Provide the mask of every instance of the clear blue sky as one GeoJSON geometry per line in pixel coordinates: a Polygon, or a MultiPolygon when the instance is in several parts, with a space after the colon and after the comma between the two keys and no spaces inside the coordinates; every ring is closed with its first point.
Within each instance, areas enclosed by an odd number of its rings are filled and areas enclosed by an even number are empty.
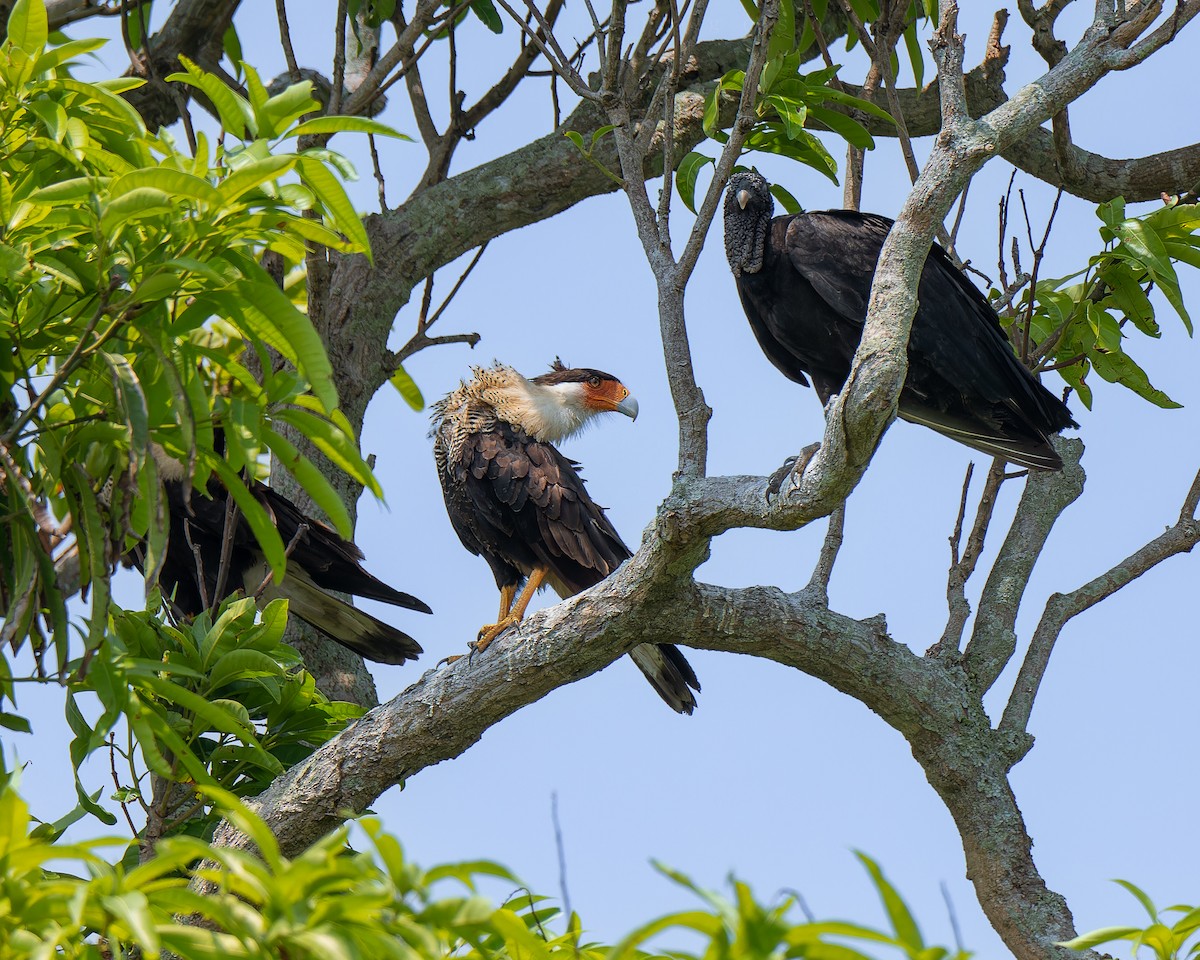
{"type": "MultiPolygon", "coordinates": [[[[914,907],[928,940],[953,942],[939,884],[947,883],[968,946],[990,957],[1005,953],[974,900],[954,826],[899,735],[859,704],[802,674],[752,658],[689,651],[704,688],[694,717],[677,717],[661,703],[627,660],[555,693],[493,728],[466,755],[423,772],[375,806],[419,863],[486,857],[506,863],[539,892],[556,895],[559,882],[549,797],[558,792],[572,903],[597,938],[613,938],[653,916],[694,902],[648,866],[655,857],[716,888],[732,870],[767,898],[786,887],[802,891],[814,913],[884,923],[852,848],[871,853],[914,907]]],[[[1107,878],[1131,878],[1162,903],[1195,900],[1194,778],[1188,774],[1197,672],[1195,559],[1178,557],[1064,630],[1031,721],[1037,744],[1012,777],[1048,886],[1068,897],[1080,929],[1139,920],[1137,905],[1107,878]]],[[[612,418],[564,448],[584,464],[591,491],[632,546],[666,492],[675,460],[676,426],[664,375],[653,286],[622,194],[588,200],[556,219],[498,238],[439,325],[441,333],[479,331],[479,348],[442,347],[419,354],[408,367],[430,401],[453,387],[471,364],[500,359],[532,375],[555,357],[618,374],[641,401],[640,419],[612,418]]],[[[1163,303],[1163,340],[1131,347],[1157,384],[1186,407],[1164,412],[1097,380],[1095,413],[1071,401],[1086,446],[1086,494],[1066,513],[1037,569],[1020,620],[1021,652],[1049,592],[1073,590],[1172,523],[1198,462],[1196,347],[1163,303]]],[[[944,626],[947,544],[970,451],[913,425],[896,424],[848,506],[846,543],[830,588],[833,608],[855,617],[886,613],[892,637],[923,651],[944,626]]],[[[373,572],[433,605],[432,619],[381,609],[426,646],[417,665],[373,668],[383,699],[394,696],[495,617],[496,591],[485,563],[462,550],[445,516],[431,458],[427,421],[386,388],[370,407],[361,446],[375,455],[388,506],[362,500],[358,537],[373,572]]],[[[812,392],[784,381],[760,354],[741,312],[716,224],[688,294],[689,325],[699,380],[713,409],[710,471],[765,474],[822,433],[821,408],[812,392]]],[[[1140,155],[1186,143],[1176,104],[1162,96],[1189,68],[1186,38],[1142,68],[1110,77],[1070,112],[1077,143],[1109,156],[1140,155]]],[[[728,586],[767,583],[794,590],[807,582],[825,527],[818,524],[793,534],[737,531],[720,538],[698,577],[728,586]]],[[[35,807],[64,812],[73,802],[57,697],[36,720],[40,741],[4,733],[29,768],[23,786],[35,807]]],[[[534,79],[506,112],[487,121],[457,155],[454,171],[466,169],[551,129],[547,81],[534,79]]],[[[998,159],[975,178],[958,252],[995,277],[997,205],[1012,169],[998,159]]],[[[499,75],[518,43],[511,23],[497,39],[472,21],[461,40],[460,84],[472,102],[499,75]]],[[[1052,236],[1045,276],[1071,273],[1100,245],[1092,204],[1066,200],[1052,236]]],[[[868,156],[864,209],[895,215],[909,186],[893,140],[868,156]]],[[[243,50],[265,77],[281,69],[272,5],[256,2],[238,16],[243,50]]],[[[813,209],[841,206],[841,190],[808,169],[757,159],[760,168],[813,209]]],[[[326,67],[334,7],[303,17],[294,3],[293,27],[301,62],[326,67]]],[[[384,143],[389,202],[406,196],[425,164],[419,145],[384,143]]],[[[1013,7],[1008,91],[1043,72],[1013,7]]],[[[970,3],[961,15],[969,65],[981,59],[991,11],[970,3]]],[[[353,194],[363,210],[378,209],[370,167],[350,137],[333,144],[356,158],[361,176],[353,194]]],[[[1046,186],[1019,174],[1039,234],[1054,195],[1046,186]]],[[[713,11],[709,36],[745,29],[737,4],[713,11]]],[[[1012,482],[1003,492],[985,567],[1021,488],[1012,482]]],[[[399,85],[383,119],[415,136],[399,85]]],[[[393,346],[404,342],[415,323],[415,303],[398,316],[393,346]]],[[[422,64],[428,90],[445,89],[436,55],[422,64]]],[[[997,716],[1015,671],[1008,670],[989,701],[997,716]]],[[[856,50],[842,76],[858,82],[864,73],[856,50]]],[[[462,265],[439,273],[436,291],[446,293],[462,265]]],[[[679,240],[691,217],[680,206],[672,222],[679,240]]],[[[137,604],[141,583],[126,583],[126,603],[137,604]]],[[[93,763],[93,787],[107,784],[107,771],[93,763]]],[[[1200,302],[1195,276],[1185,276],[1193,305],[1200,302]]],[[[119,42],[102,55],[120,69],[119,42]]]]}

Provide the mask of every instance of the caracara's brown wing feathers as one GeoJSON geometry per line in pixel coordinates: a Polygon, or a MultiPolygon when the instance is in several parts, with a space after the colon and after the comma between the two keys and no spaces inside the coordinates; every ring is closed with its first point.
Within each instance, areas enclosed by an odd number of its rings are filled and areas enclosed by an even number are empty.
{"type": "MultiPolygon", "coordinates": [[[[493,429],[468,435],[453,455],[438,437],[445,465],[439,472],[449,517],[461,541],[471,552],[486,557],[499,587],[516,586],[538,566],[549,569],[549,581],[564,598],[594,586],[632,555],[603,511],[590,497],[574,462],[561,454],[553,445],[532,439],[522,429],[498,420],[493,429]]],[[[663,700],[677,712],[689,714],[695,709],[699,681],[682,653],[673,644],[643,643],[631,650],[631,657],[663,700]]]]}
{"type": "Polygon", "coordinates": [[[467,548],[489,557],[499,585],[512,582],[511,567],[519,570],[522,578],[538,565],[549,567],[551,578],[572,594],[590,587],[607,576],[631,555],[601,508],[591,500],[573,463],[550,444],[538,442],[510,424],[499,422],[494,430],[470,435],[462,445],[459,460],[449,467],[467,497],[446,495],[452,521],[467,548]],[[502,561],[500,572],[492,558],[502,561]]]}

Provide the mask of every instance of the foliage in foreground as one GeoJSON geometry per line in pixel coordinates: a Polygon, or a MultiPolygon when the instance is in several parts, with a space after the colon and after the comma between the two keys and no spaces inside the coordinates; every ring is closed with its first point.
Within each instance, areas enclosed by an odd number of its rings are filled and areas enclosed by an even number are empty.
{"type": "Polygon", "coordinates": [[[1126,926],[1106,927],[1083,934],[1063,944],[1073,949],[1082,950],[1118,941],[1128,941],[1132,946],[1132,955],[1136,957],[1145,948],[1149,949],[1158,960],[1182,960],[1200,955],[1200,906],[1175,905],[1159,910],[1148,895],[1136,885],[1124,880],[1115,880],[1138,900],[1149,915],[1150,923],[1145,927],[1126,926]],[[1180,914],[1172,924],[1165,914],[1180,914]]]}
{"type": "Polygon", "coordinates": [[[886,932],[847,922],[795,922],[792,896],[769,905],[758,901],[747,884],[732,879],[733,899],[702,889],[684,875],[662,868],[665,875],[700,896],[704,906],[654,919],[612,946],[586,942],[580,917],[572,913],[562,931],[550,927],[561,911],[527,888],[506,868],[484,860],[423,869],[405,859],[398,841],[369,816],[334,831],[294,858],[283,858],[269,829],[232,795],[212,788],[204,793],[256,844],[261,856],[180,835],[159,842],[154,860],[133,867],[110,862],[99,851],[123,847],[123,840],[54,843],[51,830],[34,822],[16,789],[20,774],[12,772],[0,781],[0,960],[54,957],[87,959],[169,951],[183,960],[238,958],[433,960],[452,956],[475,960],[631,960],[668,953],[678,958],[870,960],[864,950],[882,946],[897,949],[912,960],[968,960],[968,953],[925,944],[910,911],[873,861],[859,854],[882,900],[892,929],[886,932]],[[514,891],[497,907],[479,891],[481,881],[514,891]],[[350,841],[366,842],[362,852],[350,848],[350,841]],[[688,950],[672,945],[682,938],[688,950]]]}

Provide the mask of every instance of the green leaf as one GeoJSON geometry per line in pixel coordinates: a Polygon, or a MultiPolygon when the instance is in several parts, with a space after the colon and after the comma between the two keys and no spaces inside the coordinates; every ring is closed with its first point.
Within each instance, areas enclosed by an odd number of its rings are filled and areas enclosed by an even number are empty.
{"type": "Polygon", "coordinates": [[[152,2],[148,1],[143,4],[132,5],[122,10],[122,15],[126,21],[128,29],[130,46],[135,50],[140,50],[147,35],[143,27],[149,25],[152,7],[152,2]]]}
{"type": "Polygon", "coordinates": [[[35,99],[28,104],[28,108],[39,118],[49,137],[57,143],[61,143],[66,134],[68,121],[66,112],[58,102],[48,99],[35,99]]]}
{"type": "Polygon", "coordinates": [[[113,180],[109,188],[110,197],[114,199],[140,188],[149,188],[177,198],[191,198],[215,210],[220,208],[226,199],[223,192],[214,187],[205,179],[177,170],[166,167],[134,170],[113,180]]]}
{"type": "Polygon", "coordinates": [[[795,13],[794,0],[780,0],[779,7],[779,16],[770,36],[768,46],[768,59],[789,54],[795,47],[796,43],[795,13]]]}
{"type": "Polygon", "coordinates": [[[819,92],[822,101],[838,103],[850,109],[864,112],[887,122],[896,123],[887,111],[870,101],[847,94],[842,91],[827,87],[822,87],[819,92]]]}
{"type": "Polygon", "coordinates": [[[378,497],[382,497],[382,490],[359,451],[352,435],[328,420],[317,416],[302,409],[285,409],[274,414],[273,419],[290,424],[313,443],[330,461],[378,497]]]}
{"type": "Polygon", "coordinates": [[[276,582],[281,581],[286,561],[282,540],[277,529],[262,506],[246,487],[240,476],[231,469],[224,459],[218,457],[208,451],[201,451],[201,459],[205,466],[215,471],[243,514],[275,575],[276,582]]]}
{"type": "Polygon", "coordinates": [[[699,173],[707,164],[715,164],[715,159],[694,151],[689,153],[680,161],[676,173],[676,184],[680,197],[688,209],[694,214],[696,213],[695,200],[695,192],[699,173]]]}
{"type": "Polygon", "coordinates": [[[803,212],[803,208],[793,195],[783,187],[777,184],[771,184],[769,188],[770,192],[781,205],[788,214],[794,214],[803,212]]]}
{"type": "Polygon", "coordinates": [[[279,664],[269,655],[258,650],[239,648],[224,654],[214,663],[208,674],[208,690],[214,693],[229,684],[238,681],[263,677],[278,677],[284,672],[279,664]]]}
{"type": "Polygon", "coordinates": [[[1132,940],[1138,937],[1142,932],[1140,928],[1115,926],[1095,930],[1056,944],[1074,950],[1084,950],[1108,942],[1116,940],[1132,940]]]}
{"type": "Polygon", "coordinates": [[[143,187],[132,190],[112,200],[106,205],[101,218],[101,225],[106,234],[112,236],[117,229],[129,221],[174,213],[175,209],[171,195],[161,190],[143,187]]]}
{"type": "Polygon", "coordinates": [[[248,192],[268,181],[275,180],[294,167],[298,158],[292,155],[271,156],[242,165],[234,172],[220,181],[218,188],[225,205],[225,209],[233,209],[232,204],[248,192]]]}
{"type": "Polygon", "coordinates": [[[0,727],[11,730],[28,734],[32,734],[33,731],[28,719],[20,715],[4,712],[0,712],[0,727]]]}
{"type": "Polygon", "coordinates": [[[1145,371],[1126,354],[1122,352],[1112,352],[1106,353],[1098,351],[1089,355],[1092,364],[1097,373],[1108,382],[1118,383],[1132,390],[1138,395],[1156,405],[1165,409],[1180,408],[1182,405],[1174,401],[1166,394],[1151,384],[1145,371]]]}
{"type": "Polygon", "coordinates": [[[248,131],[257,135],[257,124],[249,102],[233,91],[218,77],[204,71],[185,56],[180,55],[179,59],[185,68],[186,73],[172,73],[165,79],[185,83],[198,89],[206,95],[216,109],[223,128],[239,139],[245,139],[248,131]]]}
{"type": "Polygon", "coordinates": [[[492,0],[472,0],[470,8],[477,18],[494,34],[501,34],[503,30],[503,22],[494,5],[492,0]]]}
{"type": "Polygon", "coordinates": [[[1128,881],[1114,878],[1112,882],[1121,886],[1134,896],[1146,911],[1152,923],[1158,921],[1158,911],[1150,897],[1142,890],[1139,887],[1128,881]]]}
{"type": "Polygon", "coordinates": [[[42,52],[48,40],[48,19],[43,0],[18,0],[13,6],[9,16],[7,38],[12,45],[32,57],[38,57],[42,52]]]}
{"type": "Polygon", "coordinates": [[[875,861],[860,851],[854,851],[857,857],[867,870],[885,908],[897,939],[911,955],[924,949],[924,943],[914,918],[904,901],[883,874],[881,869],[875,861]]]}
{"type": "Polygon", "coordinates": [[[231,23],[223,35],[222,42],[223,51],[231,63],[239,65],[242,61],[242,49],[239,36],[234,25],[231,23]]]}
{"type": "Polygon", "coordinates": [[[359,251],[370,260],[371,256],[369,239],[362,221],[342,186],[324,164],[307,156],[300,159],[298,165],[303,182],[314,192],[332,218],[334,227],[357,245],[359,251]]]}
{"type": "Polygon", "coordinates": [[[353,539],[353,523],[344,502],[324,474],[287,439],[273,430],[268,429],[263,432],[262,438],[280,464],[298,480],[317,506],[321,508],[328,517],[339,534],[346,539],[353,539]]]}
{"type": "Polygon", "coordinates": [[[158,954],[162,948],[156,927],[156,922],[145,895],[139,891],[131,891],[118,895],[104,896],[100,898],[100,907],[123,925],[133,939],[147,954],[158,954]]]}
{"type": "Polygon", "coordinates": [[[95,51],[103,47],[107,41],[98,37],[72,40],[47,50],[36,62],[33,69],[35,75],[46,73],[77,56],[95,51]]]}
{"type": "Polygon", "coordinates": [[[916,89],[920,89],[924,86],[923,82],[924,70],[923,50],[918,37],[916,20],[913,20],[906,29],[903,36],[911,67],[913,71],[916,89]]]}
{"type": "Polygon", "coordinates": [[[405,141],[412,142],[412,138],[384,124],[369,118],[353,116],[325,116],[311,119],[303,122],[285,133],[289,137],[319,134],[331,134],[341,132],[357,132],[389,137],[405,141]]]}
{"type": "Polygon", "coordinates": [[[857,121],[836,111],[826,109],[822,107],[811,107],[810,112],[813,118],[826,126],[854,146],[864,150],[874,149],[875,144],[873,138],[867,129],[857,121]]]}
{"type": "Polygon", "coordinates": [[[228,317],[240,317],[257,337],[294,361],[328,412],[338,406],[337,392],[332,380],[332,367],[319,336],[308,319],[265,273],[260,278],[238,281],[234,286],[240,302],[227,305],[228,317]]]}
{"type": "Polygon", "coordinates": [[[260,135],[275,138],[306,114],[319,110],[322,106],[313,98],[311,81],[305,80],[289,86],[282,92],[270,98],[263,107],[263,112],[270,120],[270,128],[261,130],[260,135]]]}
{"type": "Polygon", "coordinates": [[[122,417],[129,430],[130,450],[134,464],[139,466],[145,457],[149,439],[149,411],[145,395],[133,367],[124,355],[101,352],[111,371],[122,417]]]}
{"type": "Polygon", "coordinates": [[[424,408],[425,402],[421,390],[413,379],[402,366],[398,364],[397,368],[388,380],[398,391],[407,404],[414,410],[419,412],[424,408]]]}
{"type": "Polygon", "coordinates": [[[803,130],[808,112],[808,108],[802,103],[777,95],[770,95],[764,98],[764,103],[772,107],[782,123],[787,137],[793,140],[800,136],[803,130]]]}

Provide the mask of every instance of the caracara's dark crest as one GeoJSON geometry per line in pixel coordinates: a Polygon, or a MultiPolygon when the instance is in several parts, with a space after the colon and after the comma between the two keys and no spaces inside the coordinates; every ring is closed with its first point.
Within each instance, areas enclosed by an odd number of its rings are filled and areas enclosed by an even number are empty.
{"type": "MultiPolygon", "coordinates": [[[[465,548],[487,560],[501,594],[499,621],[482,629],[475,649],[484,650],[502,631],[520,621],[535,590],[548,583],[563,598],[597,585],[632,555],[601,508],[590,498],[576,465],[553,445],[577,432],[596,414],[615,411],[636,418],[638,404],[615,376],[590,368],[568,368],[557,359],[548,373],[529,379],[504,365],[473,369],[473,377],[434,405],[433,430],[435,460],[450,520],[465,548]]],[[[699,682],[683,654],[671,643],[641,643],[629,654],[662,698],[677,712],[692,713],[699,682]]]]}
{"type": "Polygon", "coordinates": [[[565,365],[560,358],[555,358],[551,365],[550,371],[535,377],[531,378],[531,382],[545,386],[564,383],[579,383],[595,381],[619,383],[618,378],[608,373],[590,368],[570,368],[565,365]]]}
{"type": "MultiPolygon", "coordinates": [[[[814,386],[823,404],[843,387],[865,323],[870,291],[879,254],[893,221],[877,215],[837,210],[773,217],[773,203],[766,180],[756,172],[742,172],[731,177],[724,205],[726,251],[746,316],[764,354],[789,380],[814,386]]],[[[1016,357],[990,304],[935,242],[923,268],[908,349],[908,374],[898,402],[900,418],[924,425],[977,450],[1032,469],[1060,470],[1063,462],[1050,444],[1050,435],[1076,425],[1064,403],[1044,388],[1016,357]]]]}
{"type": "MultiPolygon", "coordinates": [[[[260,482],[251,481],[249,491],[270,516],[284,543],[293,545],[282,583],[269,582],[270,569],[245,517],[235,510],[227,572],[222,585],[220,575],[229,494],[215,474],[208,480],[207,495],[192,489],[181,465],[154,444],[154,454],[164,480],[169,516],[168,542],[158,580],[163,593],[179,615],[196,616],[208,606],[242,589],[250,596],[259,592],[263,603],[280,596],[289,599],[289,612],[349,649],[370,660],[397,665],[420,655],[422,647],[405,633],[330,594],[332,590],[431,614],[426,603],[377,579],[361,566],[362,551],[322,522],[303,513],[292,501],[260,482]]],[[[128,555],[135,566],[144,570],[142,549],[136,548],[128,555]]]]}

